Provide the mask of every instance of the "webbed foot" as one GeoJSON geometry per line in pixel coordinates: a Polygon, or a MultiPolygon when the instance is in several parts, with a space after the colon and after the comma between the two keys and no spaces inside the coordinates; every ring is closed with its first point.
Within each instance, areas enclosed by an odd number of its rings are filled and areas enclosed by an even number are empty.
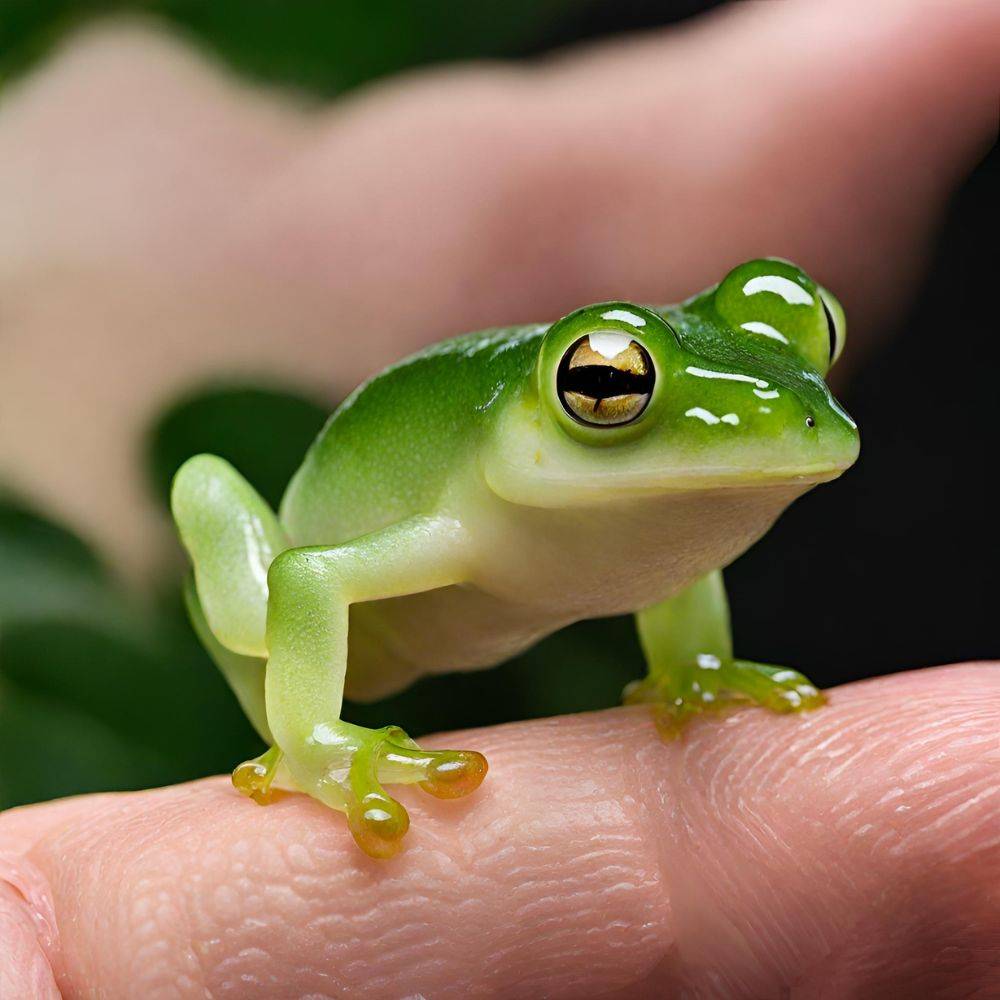
{"type": "Polygon", "coordinates": [[[777,712],[788,713],[815,709],[825,704],[825,696],[802,674],[792,669],[761,664],[743,660],[722,660],[715,656],[706,654],[698,657],[695,665],[667,676],[650,677],[627,686],[622,697],[626,704],[648,703],[654,707],[657,727],[664,739],[676,737],[690,718],[701,713],[724,710],[745,705],[757,705],[777,712]]]}
{"type": "Polygon", "coordinates": [[[385,859],[396,854],[409,827],[407,810],[384,789],[383,784],[419,784],[422,789],[435,797],[451,799],[471,794],[482,783],[488,768],[486,758],[476,751],[424,750],[400,728],[392,726],[371,730],[339,721],[323,728],[322,743],[318,749],[314,744],[301,757],[288,752],[284,760],[296,786],[329,806],[346,812],[351,833],[359,847],[372,858],[385,859]]]}

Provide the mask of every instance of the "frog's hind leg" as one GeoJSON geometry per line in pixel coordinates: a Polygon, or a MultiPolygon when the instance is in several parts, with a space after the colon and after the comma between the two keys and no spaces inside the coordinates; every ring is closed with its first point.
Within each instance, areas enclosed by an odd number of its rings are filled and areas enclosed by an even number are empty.
{"type": "Polygon", "coordinates": [[[347,658],[349,604],[400,596],[461,582],[464,578],[465,539],[460,525],[448,519],[417,517],[336,547],[290,548],[277,519],[260,497],[227,462],[211,456],[195,456],[177,472],[171,506],[184,543],[194,564],[194,581],[186,594],[194,626],[263,738],[273,747],[261,756],[238,766],[232,777],[237,788],[262,803],[276,783],[301,790],[346,813],[356,842],[372,857],[389,857],[397,851],[409,824],[405,808],[387,793],[382,783],[416,784],[440,798],[455,798],[472,792],[486,776],[486,760],[474,751],[424,751],[397,726],[373,730],[343,722],[340,713],[347,658]]]}
{"type": "Polygon", "coordinates": [[[192,457],[175,473],[170,504],[182,541],[193,563],[196,587],[205,618],[215,638],[227,649],[248,656],[266,658],[267,574],[274,557],[288,546],[288,540],[274,513],[256,491],[228,462],[215,456],[203,454],[192,457]]]}
{"type": "MultiPolygon", "coordinates": [[[[211,455],[198,455],[186,462],[176,474],[171,497],[173,513],[183,542],[194,564],[194,574],[185,582],[184,597],[195,632],[229,684],[253,726],[266,743],[273,743],[266,715],[264,693],[266,653],[267,571],[275,555],[287,546],[286,538],[273,512],[251,486],[226,461],[211,455]]],[[[232,777],[237,788],[260,803],[267,801],[281,763],[282,752],[273,746],[264,754],[237,767],[232,777]]]]}
{"type": "Polygon", "coordinates": [[[696,714],[752,703],[779,712],[797,712],[821,706],[825,697],[805,676],[794,670],[737,659],[733,656],[728,606],[721,571],[715,571],[700,579],[679,594],[637,614],[638,634],[648,662],[648,677],[627,687],[624,700],[629,703],[647,702],[655,705],[658,729],[667,737],[678,734],[685,722],[696,714]]]}

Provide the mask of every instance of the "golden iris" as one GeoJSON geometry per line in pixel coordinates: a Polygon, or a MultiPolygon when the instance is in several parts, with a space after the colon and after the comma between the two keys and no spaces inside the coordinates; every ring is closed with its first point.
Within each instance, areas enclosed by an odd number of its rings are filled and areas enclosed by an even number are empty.
{"type": "Polygon", "coordinates": [[[655,376],[651,359],[645,349],[636,341],[621,337],[623,347],[612,356],[595,349],[591,334],[575,342],[564,355],[557,373],[557,388],[560,400],[568,413],[580,423],[600,427],[626,424],[638,418],[646,408],[651,397],[655,376]]]}

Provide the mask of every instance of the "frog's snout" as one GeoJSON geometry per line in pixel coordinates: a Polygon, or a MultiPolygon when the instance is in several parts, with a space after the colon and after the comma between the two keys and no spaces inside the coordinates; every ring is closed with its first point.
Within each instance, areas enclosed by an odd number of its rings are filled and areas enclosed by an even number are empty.
{"type": "Polygon", "coordinates": [[[842,471],[850,467],[857,459],[861,447],[856,423],[840,406],[833,397],[829,395],[826,407],[807,407],[803,420],[803,441],[809,441],[808,448],[832,467],[842,471]]]}

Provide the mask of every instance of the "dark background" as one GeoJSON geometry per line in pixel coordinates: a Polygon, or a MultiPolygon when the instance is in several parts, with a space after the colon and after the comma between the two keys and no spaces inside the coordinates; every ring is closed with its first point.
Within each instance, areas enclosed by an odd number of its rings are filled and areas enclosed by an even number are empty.
{"type": "MultiPolygon", "coordinates": [[[[955,196],[915,295],[898,310],[898,332],[840,394],[862,429],[862,459],[844,478],[798,501],[765,539],[727,571],[738,649],[744,657],[798,666],[823,687],[906,668],[999,655],[993,578],[997,534],[991,490],[998,391],[986,354],[996,337],[995,212],[998,154],[996,148],[955,196]]],[[[143,787],[226,770],[257,751],[256,739],[184,620],[176,580],[165,580],[152,610],[119,591],[99,558],[64,528],[42,519],[23,498],[0,497],[0,807],[81,791],[143,787]]],[[[35,0],[6,4],[0,22],[0,80],[25,71],[76,24],[106,10],[143,11],[198,40],[250,75],[330,96],[383,74],[422,63],[477,56],[524,56],[581,39],[674,21],[713,5],[691,2],[656,4],[551,0],[474,5],[393,3],[283,4],[172,2],[107,4],[35,0]]],[[[642,662],[630,620],[583,622],[494,671],[429,680],[379,706],[347,706],[352,721],[403,724],[414,734],[613,705],[626,681],[642,674],[642,662]]],[[[274,504],[333,403],[266,386],[239,385],[194,392],[171,407],[148,432],[149,488],[164,499],[171,473],[186,456],[206,449],[229,457],[274,504]]]]}

